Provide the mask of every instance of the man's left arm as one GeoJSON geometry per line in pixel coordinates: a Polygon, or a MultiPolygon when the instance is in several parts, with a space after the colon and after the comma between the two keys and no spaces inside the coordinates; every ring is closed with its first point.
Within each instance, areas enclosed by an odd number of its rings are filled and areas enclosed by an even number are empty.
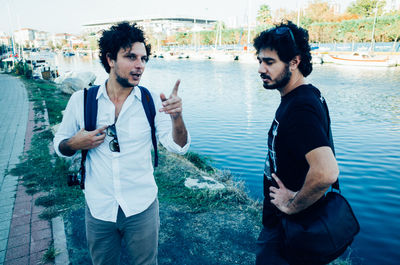
{"type": "Polygon", "coordinates": [[[287,189],[277,176],[274,173],[273,176],[278,185],[278,188],[271,186],[270,191],[271,203],[275,205],[278,209],[287,214],[295,214],[307,208],[320,199],[327,190],[337,179],[339,172],[337,162],[331,148],[327,146],[323,146],[314,149],[308,152],[305,157],[309,165],[309,169],[306,176],[305,181],[301,189],[297,192],[287,189]]]}
{"type": "Polygon", "coordinates": [[[158,111],[167,113],[165,114],[170,114],[172,121],[172,136],[175,143],[182,147],[186,145],[188,141],[188,135],[186,127],[183,120],[182,113],[182,99],[178,95],[178,91],[180,80],[177,81],[169,98],[167,98],[162,92],[160,95],[163,107],[158,111]]]}

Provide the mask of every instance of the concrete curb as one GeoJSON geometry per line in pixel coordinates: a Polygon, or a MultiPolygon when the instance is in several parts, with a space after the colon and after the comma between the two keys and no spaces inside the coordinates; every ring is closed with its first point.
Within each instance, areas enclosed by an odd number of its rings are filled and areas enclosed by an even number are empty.
{"type": "Polygon", "coordinates": [[[51,220],[52,226],[54,245],[57,254],[55,257],[55,265],[61,265],[70,264],[69,260],[69,256],[68,254],[66,237],[63,218],[59,216],[59,217],[54,218],[51,220]]]}

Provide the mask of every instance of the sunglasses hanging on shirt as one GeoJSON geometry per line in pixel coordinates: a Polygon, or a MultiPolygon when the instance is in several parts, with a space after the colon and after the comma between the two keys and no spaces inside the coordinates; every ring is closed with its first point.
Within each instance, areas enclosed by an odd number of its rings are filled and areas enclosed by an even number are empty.
{"type": "Polygon", "coordinates": [[[116,130],[115,124],[108,126],[106,130],[106,134],[111,137],[113,137],[113,138],[109,143],[109,147],[112,152],[120,152],[120,149],[117,135],[116,130]]]}

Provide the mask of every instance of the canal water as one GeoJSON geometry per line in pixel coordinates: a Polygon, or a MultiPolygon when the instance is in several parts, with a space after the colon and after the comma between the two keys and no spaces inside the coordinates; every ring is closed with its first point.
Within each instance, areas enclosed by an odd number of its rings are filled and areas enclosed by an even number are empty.
{"type": "MultiPolygon", "coordinates": [[[[376,264],[397,265],[400,261],[400,93],[400,67],[394,68],[352,67],[325,64],[314,66],[314,71],[307,80],[321,90],[327,101],[330,109],[335,146],[340,169],[340,178],[342,191],[352,205],[361,225],[361,231],[353,243],[350,258],[354,264],[376,264]]],[[[160,59],[151,59],[147,65],[141,84],[155,91],[169,94],[177,78],[182,80],[179,92],[184,104],[183,116],[192,137],[191,151],[210,157],[217,168],[231,171],[238,180],[243,180],[249,193],[253,198],[262,199],[262,173],[265,156],[267,132],[281,98],[277,91],[266,91],[262,86],[257,70],[257,64],[247,64],[235,62],[191,61],[168,61],[160,59]]],[[[98,60],[85,59],[78,57],[63,58],[57,57],[60,72],[71,71],[93,71],[97,76],[96,84],[103,82],[107,77],[98,60]]]]}

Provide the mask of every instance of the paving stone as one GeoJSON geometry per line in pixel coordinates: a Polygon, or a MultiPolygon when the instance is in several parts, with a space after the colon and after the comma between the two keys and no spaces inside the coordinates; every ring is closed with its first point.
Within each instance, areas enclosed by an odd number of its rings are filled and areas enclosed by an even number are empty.
{"type": "Polygon", "coordinates": [[[27,215],[31,213],[30,209],[20,208],[19,209],[15,209],[13,212],[12,216],[14,217],[12,218],[18,218],[22,216],[27,215]]]}
{"type": "Polygon", "coordinates": [[[15,226],[27,224],[30,224],[31,219],[31,215],[29,214],[27,215],[21,216],[17,218],[13,218],[11,222],[11,224],[15,226]]]}
{"type": "Polygon", "coordinates": [[[6,221],[1,221],[0,224],[0,230],[6,230],[10,228],[11,220],[4,220],[6,221]]]}
{"type": "Polygon", "coordinates": [[[43,219],[39,217],[40,213],[32,213],[31,219],[32,217],[32,222],[40,221],[43,220],[43,219]]]}
{"type": "Polygon", "coordinates": [[[16,247],[24,244],[28,244],[30,241],[30,234],[28,233],[26,234],[20,235],[13,237],[9,237],[8,239],[8,243],[7,247],[10,248],[16,247]]]}
{"type": "Polygon", "coordinates": [[[9,212],[5,213],[4,213],[0,215],[0,221],[11,220],[12,216],[12,211],[9,212]]]}
{"type": "Polygon", "coordinates": [[[30,233],[30,224],[25,224],[23,225],[15,226],[11,226],[10,229],[9,237],[14,237],[28,233],[30,233]]]}
{"type": "Polygon", "coordinates": [[[48,238],[37,241],[32,241],[31,243],[31,247],[30,252],[31,254],[36,252],[40,252],[44,250],[46,251],[49,247],[51,242],[52,241],[48,238]]]}
{"type": "Polygon", "coordinates": [[[6,206],[1,206],[0,209],[0,215],[4,215],[3,214],[5,215],[10,213],[11,211],[12,213],[12,207],[6,206]]]}
{"type": "MultiPolygon", "coordinates": [[[[28,265],[29,260],[29,256],[24,256],[26,257],[21,257],[16,259],[8,260],[7,259],[4,263],[4,265],[28,265]]],[[[37,265],[38,265],[38,263],[34,264],[37,265]]]]}
{"type": "Polygon", "coordinates": [[[23,202],[19,202],[15,203],[14,207],[14,211],[18,210],[25,209],[30,211],[32,207],[32,203],[29,201],[25,201],[23,202]]]}
{"type": "Polygon", "coordinates": [[[8,240],[6,239],[1,239],[0,242],[0,251],[5,251],[7,248],[7,244],[8,240]]]}
{"type": "Polygon", "coordinates": [[[43,256],[46,251],[42,251],[40,252],[32,253],[29,260],[29,265],[33,265],[42,264],[43,258],[43,256]]]}
{"type": "Polygon", "coordinates": [[[51,229],[50,226],[50,225],[49,221],[45,220],[42,220],[34,222],[31,223],[31,227],[32,231],[37,231],[45,229],[51,229]]]}
{"type": "Polygon", "coordinates": [[[30,196],[24,196],[22,197],[20,196],[15,198],[15,203],[18,203],[27,201],[31,202],[32,201],[32,197],[30,196]]]}
{"type": "Polygon", "coordinates": [[[0,240],[5,239],[7,239],[9,235],[9,230],[7,229],[3,230],[0,230],[0,240]]]}
{"type": "Polygon", "coordinates": [[[2,186],[1,188],[1,192],[15,192],[17,188],[15,187],[17,186],[2,186]]]}
{"type": "Polygon", "coordinates": [[[13,197],[9,197],[11,198],[5,198],[4,200],[0,200],[0,207],[5,206],[10,206],[10,204],[12,208],[13,207],[15,200],[15,198],[13,197]]]}
{"type": "Polygon", "coordinates": [[[6,254],[6,261],[16,259],[22,257],[29,256],[29,244],[26,244],[12,248],[8,248],[6,254]]]}
{"type": "Polygon", "coordinates": [[[31,232],[31,241],[38,241],[46,238],[50,238],[52,237],[51,230],[49,229],[42,229],[44,230],[32,231],[31,232]]]}
{"type": "Polygon", "coordinates": [[[2,265],[5,259],[5,255],[6,251],[0,251],[0,265],[2,265]]]}

